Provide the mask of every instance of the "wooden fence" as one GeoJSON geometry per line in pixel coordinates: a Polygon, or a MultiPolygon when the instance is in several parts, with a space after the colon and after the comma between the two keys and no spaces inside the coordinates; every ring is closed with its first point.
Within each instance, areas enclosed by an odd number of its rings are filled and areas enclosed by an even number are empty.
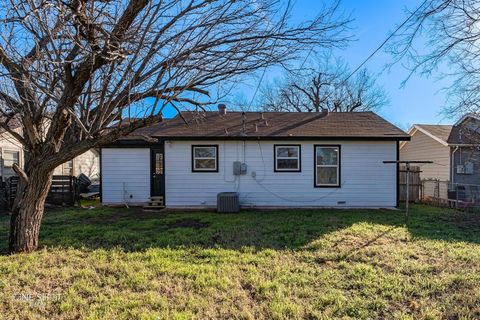
{"type": "Polygon", "coordinates": [[[6,183],[2,181],[1,176],[0,179],[0,211],[8,209],[8,205],[9,203],[6,197],[7,192],[6,189],[6,183]]]}
{"type": "MultiPolygon", "coordinates": [[[[416,166],[411,166],[409,173],[408,171],[409,177],[409,202],[415,202],[420,200],[420,195],[422,186],[422,182],[420,176],[420,171],[421,173],[420,167],[416,166]]],[[[399,201],[406,201],[407,190],[406,186],[407,176],[407,171],[405,166],[400,166],[399,171],[399,201]]]]}
{"type": "MultiPolygon", "coordinates": [[[[73,206],[78,198],[79,193],[78,190],[77,178],[73,176],[61,175],[54,175],[52,178],[52,183],[49,192],[47,196],[46,203],[56,205],[60,205],[73,206]]],[[[11,209],[14,200],[16,196],[18,184],[18,177],[12,177],[8,179],[7,186],[7,193],[6,197],[9,203],[11,209]]]]}

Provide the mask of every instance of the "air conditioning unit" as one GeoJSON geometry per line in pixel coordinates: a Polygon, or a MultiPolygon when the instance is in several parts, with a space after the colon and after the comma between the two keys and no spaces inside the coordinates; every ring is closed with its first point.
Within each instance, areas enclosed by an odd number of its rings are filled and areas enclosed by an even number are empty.
{"type": "Polygon", "coordinates": [[[222,213],[235,213],[239,212],[240,208],[239,197],[238,193],[234,192],[221,192],[223,193],[218,193],[217,198],[217,212],[222,213]]]}

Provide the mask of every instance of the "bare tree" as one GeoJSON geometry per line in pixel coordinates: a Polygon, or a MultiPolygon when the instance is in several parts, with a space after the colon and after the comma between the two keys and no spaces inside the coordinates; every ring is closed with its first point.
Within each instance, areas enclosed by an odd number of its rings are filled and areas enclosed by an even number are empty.
{"type": "Polygon", "coordinates": [[[439,71],[442,77],[449,76],[454,80],[451,86],[447,88],[448,94],[446,111],[452,115],[457,116],[465,112],[480,112],[480,3],[475,0],[426,0],[413,11],[408,12],[408,19],[393,39],[387,50],[395,56],[395,63],[400,62],[410,70],[412,75],[415,72],[428,76],[439,71]]]}
{"type": "Polygon", "coordinates": [[[289,5],[275,0],[164,0],[4,0],[0,5],[0,126],[21,142],[28,154],[24,168],[14,167],[20,178],[19,187],[12,211],[9,247],[11,252],[28,252],[36,249],[45,202],[54,168],[91,148],[114,141],[138,128],[160,121],[163,108],[168,104],[178,109],[189,106],[201,107],[215,99],[210,89],[215,85],[275,64],[285,64],[312,46],[329,47],[343,45],[346,40],[343,33],[348,21],[337,17],[337,4],[326,8],[312,21],[295,26],[288,24],[289,5]],[[22,122],[23,135],[9,129],[9,122],[18,117],[22,122]]]}
{"type": "Polygon", "coordinates": [[[388,103],[387,97],[383,89],[376,83],[376,79],[366,69],[362,69],[349,79],[350,71],[347,65],[339,60],[332,64],[331,57],[320,57],[322,62],[313,67],[303,69],[297,72],[287,73],[284,81],[276,81],[262,87],[259,104],[261,108],[271,111],[319,112],[325,109],[331,112],[375,111],[388,103]]]}

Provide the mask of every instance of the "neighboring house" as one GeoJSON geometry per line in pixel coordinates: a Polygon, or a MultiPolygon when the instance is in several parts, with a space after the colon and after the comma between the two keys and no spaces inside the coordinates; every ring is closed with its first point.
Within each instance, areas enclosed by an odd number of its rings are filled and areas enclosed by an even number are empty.
{"type": "Polygon", "coordinates": [[[453,184],[459,184],[480,185],[480,116],[473,114],[468,114],[463,117],[453,126],[447,142],[449,144],[451,151],[451,156],[450,179],[453,184]]]}
{"type": "Polygon", "coordinates": [[[101,180],[102,202],[108,205],[123,204],[142,205],[148,202],[150,197],[164,196],[166,208],[212,208],[216,206],[217,194],[223,192],[238,192],[242,207],[396,207],[398,198],[397,193],[398,168],[396,164],[384,164],[384,160],[398,160],[399,141],[409,140],[409,135],[372,112],[335,113],[257,112],[228,112],[223,108],[219,108],[219,112],[182,112],[187,124],[179,116],[167,121],[138,130],[126,138],[101,149],[101,180]]]}
{"type": "Polygon", "coordinates": [[[439,179],[443,181],[448,181],[450,176],[450,147],[447,141],[451,131],[452,125],[437,125],[415,124],[408,132],[411,136],[411,141],[403,141],[400,145],[400,160],[408,160],[435,161],[431,164],[420,164],[421,170],[420,175],[422,179],[439,179]]]}
{"type": "Polygon", "coordinates": [[[99,153],[96,149],[92,149],[78,156],[72,160],[66,162],[62,165],[56,168],[53,175],[67,175],[78,176],[83,173],[91,179],[96,180],[100,178],[100,174],[99,170],[100,166],[100,160],[99,153]]]}
{"type": "Polygon", "coordinates": [[[400,148],[400,160],[428,160],[435,162],[432,164],[421,164],[421,177],[424,179],[438,179],[444,181],[448,181],[452,184],[465,184],[480,185],[480,117],[473,114],[467,114],[452,126],[450,125],[430,125],[416,124],[408,131],[411,136],[411,141],[402,142],[400,148]]]}
{"type": "MultiPolygon", "coordinates": [[[[23,167],[24,155],[22,145],[9,133],[2,129],[0,129],[0,182],[5,181],[10,177],[15,175],[15,172],[13,170],[13,164],[16,163],[23,167]]],[[[9,124],[11,129],[20,134],[21,134],[20,123],[14,119],[9,124]]]]}
{"type": "MultiPolygon", "coordinates": [[[[10,134],[4,130],[0,130],[0,181],[4,182],[10,177],[16,175],[12,167],[14,163],[18,163],[20,167],[24,167],[25,152],[22,145],[10,134]]],[[[54,172],[55,175],[70,175],[77,176],[82,173],[93,179],[99,179],[99,152],[93,149],[92,149],[56,168],[54,172]]],[[[10,127],[20,134],[22,134],[21,126],[19,122],[13,121],[10,127]]]]}

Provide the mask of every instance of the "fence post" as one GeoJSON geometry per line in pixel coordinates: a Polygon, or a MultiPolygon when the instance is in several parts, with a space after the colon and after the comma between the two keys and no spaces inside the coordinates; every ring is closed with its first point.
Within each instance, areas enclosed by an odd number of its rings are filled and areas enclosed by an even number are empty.
{"type": "Polygon", "coordinates": [[[425,179],[422,179],[420,183],[420,201],[424,202],[422,201],[424,201],[424,187],[425,179]]]}
{"type": "Polygon", "coordinates": [[[410,167],[410,165],[408,162],[406,165],[406,202],[406,222],[408,225],[409,207],[409,192],[410,194],[409,185],[410,167]]]}
{"type": "Polygon", "coordinates": [[[456,198],[455,205],[455,209],[458,210],[459,193],[458,187],[459,186],[455,184],[454,191],[455,189],[456,198]]]}

